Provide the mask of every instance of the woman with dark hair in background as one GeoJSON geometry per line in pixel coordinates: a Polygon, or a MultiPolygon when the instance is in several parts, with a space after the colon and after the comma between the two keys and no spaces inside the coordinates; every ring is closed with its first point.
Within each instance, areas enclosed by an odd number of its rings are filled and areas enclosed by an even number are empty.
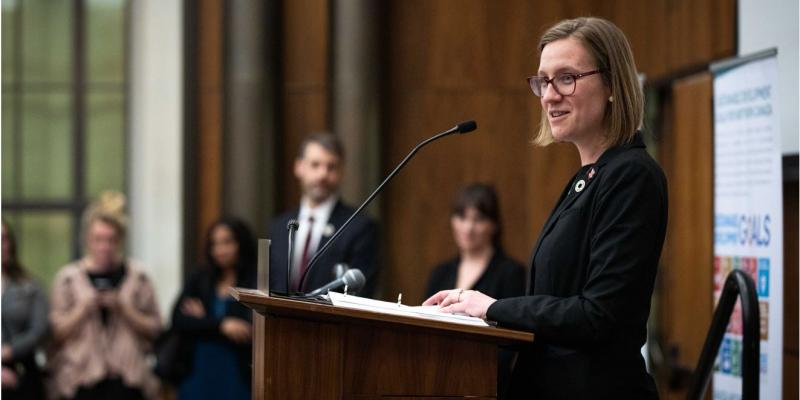
{"type": "Polygon", "coordinates": [[[451,211],[451,224],[454,240],[458,250],[458,255],[436,267],[431,274],[425,297],[429,297],[441,290],[457,288],[477,290],[494,298],[504,298],[524,295],[524,269],[521,264],[504,254],[501,244],[501,225],[498,199],[493,187],[483,184],[473,184],[463,189],[456,198],[451,211]]]}
{"type": "MultiPolygon", "coordinates": [[[[454,201],[450,219],[455,243],[458,249],[458,255],[436,267],[431,274],[426,293],[427,298],[445,289],[475,290],[497,299],[524,295],[525,285],[525,274],[524,267],[503,252],[501,241],[501,223],[498,197],[493,187],[485,184],[472,184],[461,191],[454,201]]],[[[500,348],[498,355],[498,392],[501,398],[504,394],[510,377],[510,371],[514,353],[500,348]]]]}
{"type": "Polygon", "coordinates": [[[44,394],[41,371],[35,360],[35,352],[46,336],[48,327],[47,312],[47,298],[41,286],[31,278],[18,261],[15,237],[6,222],[2,221],[2,398],[7,399],[42,399],[44,394]]]}
{"type": "Polygon", "coordinates": [[[234,218],[221,218],[212,225],[208,231],[206,242],[206,265],[194,273],[187,281],[173,311],[173,328],[191,342],[191,368],[188,375],[180,385],[178,395],[179,399],[250,399],[251,334],[251,311],[228,295],[232,286],[254,288],[256,277],[256,243],[253,235],[244,222],[234,218]]]}

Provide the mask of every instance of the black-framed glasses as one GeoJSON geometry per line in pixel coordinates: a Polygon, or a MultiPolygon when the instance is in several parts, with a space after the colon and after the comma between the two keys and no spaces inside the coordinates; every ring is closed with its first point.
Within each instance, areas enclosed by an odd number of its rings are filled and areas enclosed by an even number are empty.
{"type": "Polygon", "coordinates": [[[587,72],[574,74],[572,73],[565,73],[559,74],[552,78],[550,78],[539,76],[531,76],[527,78],[530,88],[537,97],[542,97],[548,85],[553,84],[553,87],[558,94],[562,96],[569,96],[575,93],[576,85],[576,81],[581,78],[602,72],[600,69],[587,72]]]}

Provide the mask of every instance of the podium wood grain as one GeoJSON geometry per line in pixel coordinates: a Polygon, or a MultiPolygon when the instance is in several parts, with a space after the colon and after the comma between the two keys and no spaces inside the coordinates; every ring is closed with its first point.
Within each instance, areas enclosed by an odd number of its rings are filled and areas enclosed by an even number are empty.
{"type": "Polygon", "coordinates": [[[532,342],[533,334],[504,329],[456,324],[440,321],[354,310],[267,296],[262,292],[245,289],[233,289],[232,296],[254,310],[253,379],[253,399],[338,399],[459,397],[496,398],[497,345],[532,342]]]}

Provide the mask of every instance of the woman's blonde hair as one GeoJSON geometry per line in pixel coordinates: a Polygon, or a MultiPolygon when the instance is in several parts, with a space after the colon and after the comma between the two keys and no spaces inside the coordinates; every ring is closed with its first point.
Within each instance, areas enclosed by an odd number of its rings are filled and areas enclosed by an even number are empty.
{"type": "Polygon", "coordinates": [[[95,222],[100,221],[112,226],[116,231],[120,240],[123,240],[127,231],[127,217],[125,213],[126,198],[123,194],[115,191],[104,191],[97,200],[88,206],[82,217],[82,236],[85,238],[91,225],[95,222]]]}
{"type": "MultiPolygon", "coordinates": [[[[633,55],[627,39],[624,34],[616,25],[604,19],[591,17],[583,17],[562,21],[551,27],[542,35],[538,47],[540,54],[546,45],[558,40],[572,37],[580,41],[593,58],[597,69],[601,70],[604,83],[610,88],[614,100],[607,103],[604,121],[604,133],[607,145],[612,146],[630,142],[642,124],[644,112],[644,97],[637,74],[633,55]]],[[[539,130],[533,141],[534,145],[545,146],[554,141],[546,112],[543,108],[539,130]]]]}

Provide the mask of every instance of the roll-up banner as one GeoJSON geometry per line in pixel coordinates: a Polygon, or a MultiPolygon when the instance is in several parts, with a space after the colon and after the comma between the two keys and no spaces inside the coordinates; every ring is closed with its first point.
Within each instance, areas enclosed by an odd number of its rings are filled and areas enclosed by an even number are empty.
{"type": "MultiPolygon", "coordinates": [[[[718,301],[726,277],[734,268],[746,271],[756,283],[760,313],[760,399],[780,399],[782,390],[783,301],[783,236],[781,134],[777,112],[776,95],[778,54],[772,49],[754,55],[727,60],[713,65],[714,155],[714,299],[718,301]]],[[[713,377],[713,399],[741,399],[742,321],[740,303],[737,302],[718,354],[713,377]]]]}

